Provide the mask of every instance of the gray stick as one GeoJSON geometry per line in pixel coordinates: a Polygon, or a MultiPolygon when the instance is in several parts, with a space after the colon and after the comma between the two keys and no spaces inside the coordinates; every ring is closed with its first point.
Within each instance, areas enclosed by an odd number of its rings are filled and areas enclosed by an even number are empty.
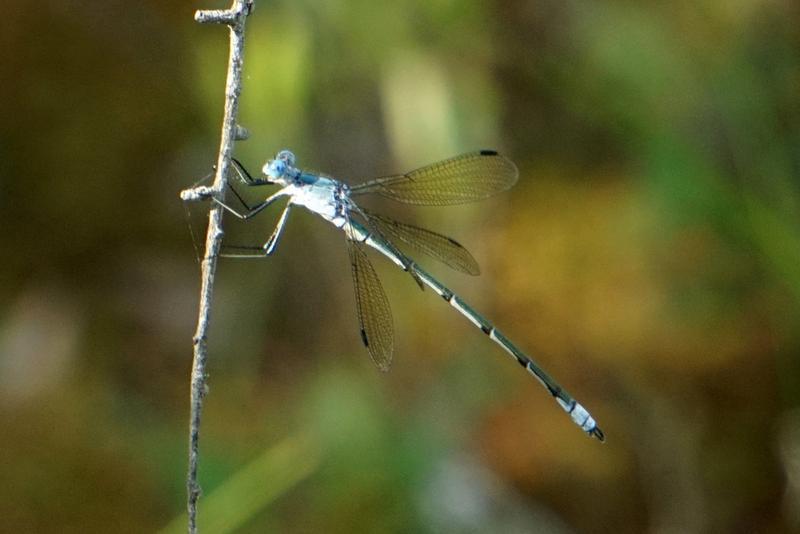
{"type": "MultiPolygon", "coordinates": [[[[193,339],[194,353],[191,377],[191,396],[189,450],[189,463],[187,477],[188,507],[188,533],[193,534],[197,533],[197,502],[201,493],[201,488],[197,480],[199,453],[199,434],[203,398],[207,389],[205,369],[207,357],[207,334],[210,322],[211,302],[217,261],[223,236],[222,223],[223,212],[219,204],[215,203],[210,208],[204,258],[202,262],[201,288],[197,328],[193,339]]],[[[243,136],[241,128],[236,125],[236,117],[238,110],[238,100],[241,90],[241,75],[243,59],[245,20],[252,10],[254,0],[233,0],[229,10],[200,10],[195,13],[195,20],[200,23],[216,23],[228,25],[230,30],[230,52],[225,94],[225,103],[220,145],[214,182],[212,188],[189,189],[181,192],[181,198],[185,201],[194,201],[206,199],[212,196],[224,202],[227,177],[234,141],[243,136]]]]}

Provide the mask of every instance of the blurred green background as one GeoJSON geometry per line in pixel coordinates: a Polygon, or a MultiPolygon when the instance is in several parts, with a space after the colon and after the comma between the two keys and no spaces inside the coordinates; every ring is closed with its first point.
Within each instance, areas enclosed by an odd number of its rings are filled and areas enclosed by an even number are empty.
{"type": "MultiPolygon", "coordinates": [[[[636,2],[540,1],[259,1],[248,23],[240,122],[252,132],[235,153],[254,172],[280,148],[293,148],[300,165],[351,181],[411,169],[470,149],[498,148],[518,163],[521,180],[512,191],[477,205],[413,209],[382,204],[390,213],[453,236],[474,252],[484,274],[476,279],[418,259],[528,351],[594,414],[609,438],[604,446],[582,434],[534,381],[469,323],[382,258],[373,258],[393,306],[397,342],[392,373],[378,373],[360,344],[343,237],[323,221],[297,209],[275,256],[265,261],[222,261],[215,291],[207,396],[202,429],[200,527],[209,532],[800,532],[800,3],[784,0],[636,2]]],[[[1,532],[149,532],[171,525],[183,531],[191,338],[195,327],[199,271],[178,192],[208,172],[216,159],[228,48],[227,29],[193,23],[194,9],[226,7],[225,2],[52,1],[4,5],[0,33],[0,523],[1,532]]],[[[280,208],[274,207],[244,229],[225,219],[231,234],[267,239],[280,208]]]]}

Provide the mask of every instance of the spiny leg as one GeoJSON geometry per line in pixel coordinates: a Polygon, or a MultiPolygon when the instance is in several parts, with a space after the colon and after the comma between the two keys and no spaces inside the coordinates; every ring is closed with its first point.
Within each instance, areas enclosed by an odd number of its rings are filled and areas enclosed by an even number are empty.
{"type": "MultiPolygon", "coordinates": [[[[200,251],[199,238],[196,234],[193,224],[193,219],[188,200],[183,202],[185,211],[186,219],[193,247],[198,264],[200,264],[202,260],[200,251]]],[[[189,189],[193,189],[200,185],[209,181],[214,175],[214,171],[194,182],[189,189]]]]}
{"type": "MultiPolygon", "coordinates": [[[[245,220],[254,216],[267,207],[279,197],[283,195],[282,190],[275,193],[262,202],[252,207],[247,203],[243,197],[233,185],[229,179],[226,186],[234,195],[246,211],[242,212],[213,196],[208,195],[213,201],[238,218],[245,220]]],[[[231,158],[232,163],[231,167],[235,170],[240,182],[248,186],[274,185],[270,180],[258,179],[253,178],[243,165],[235,158],[231,158]]],[[[194,184],[193,188],[206,181],[214,175],[213,172],[208,175],[194,184]]],[[[216,170],[216,165],[212,167],[216,170]]]]}
{"type": "Polygon", "coordinates": [[[233,163],[233,168],[236,170],[240,180],[247,185],[250,186],[272,185],[275,184],[271,181],[266,179],[259,179],[253,178],[251,174],[247,170],[236,158],[230,158],[233,163]]]}
{"type": "MultiPolygon", "coordinates": [[[[202,259],[200,251],[200,241],[196,233],[194,228],[192,211],[189,206],[190,202],[185,201],[184,205],[186,213],[186,218],[197,262],[200,263],[202,259]]],[[[248,212],[252,210],[247,203],[232,184],[228,180],[227,187],[234,195],[243,208],[248,212]]],[[[210,183],[211,179],[215,176],[215,170],[211,172],[191,185],[190,189],[196,188],[202,184],[210,183]]],[[[242,165],[237,160],[233,159],[236,164],[232,166],[237,172],[241,181],[246,182],[242,175],[243,171],[249,178],[249,175],[242,165]]],[[[230,211],[238,211],[228,206],[224,206],[230,211]]],[[[210,194],[204,198],[212,198],[210,194]]],[[[211,169],[216,169],[215,164],[211,169]]]]}
{"type": "MultiPolygon", "coordinates": [[[[266,200],[251,208],[249,207],[247,213],[241,213],[220,200],[212,197],[213,201],[238,218],[244,220],[246,220],[258,214],[279,198],[288,194],[287,187],[278,191],[266,199],[266,200]]],[[[236,195],[243,204],[247,207],[247,205],[237,193],[236,195]]]]}
{"type": "MultiPolygon", "coordinates": [[[[242,211],[209,195],[207,197],[238,218],[245,220],[257,214],[267,207],[281,196],[280,191],[274,194],[258,205],[251,207],[229,179],[227,186],[244,210],[242,211]]],[[[223,248],[227,250],[237,250],[246,252],[220,254],[220,257],[249,258],[257,258],[264,257],[266,245],[262,246],[248,246],[230,245],[224,244],[223,248]]],[[[254,179],[240,162],[233,157],[231,167],[235,172],[240,182],[248,186],[272,185],[271,181],[254,179]]],[[[192,216],[187,202],[185,202],[187,217],[190,233],[198,262],[201,262],[198,240],[192,225],[192,216]]],[[[209,182],[216,173],[213,171],[191,185],[192,189],[209,182]]],[[[216,169],[216,165],[211,168],[216,169]]],[[[274,233],[272,239],[276,237],[274,233]]]]}
{"type": "Polygon", "coordinates": [[[292,201],[289,201],[283,211],[280,217],[275,229],[267,242],[263,248],[266,255],[270,255],[274,252],[287,221],[292,205],[292,201]]]}
{"type": "Polygon", "coordinates": [[[265,257],[273,253],[278,243],[287,222],[289,213],[293,204],[289,201],[282,213],[274,230],[269,239],[263,246],[231,245],[224,245],[225,250],[238,250],[243,252],[220,254],[220,257],[231,258],[260,258],[265,257]]]}

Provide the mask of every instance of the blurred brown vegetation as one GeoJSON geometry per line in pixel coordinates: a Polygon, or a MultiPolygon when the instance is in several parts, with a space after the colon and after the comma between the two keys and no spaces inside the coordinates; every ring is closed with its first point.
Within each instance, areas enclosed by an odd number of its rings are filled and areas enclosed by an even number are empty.
{"type": "MultiPolygon", "coordinates": [[[[222,262],[215,296],[207,400],[201,439],[201,524],[207,531],[276,532],[775,532],[800,530],[800,107],[800,5],[787,0],[635,2],[552,1],[258,2],[249,22],[240,120],[252,137],[237,145],[237,156],[255,171],[280,148],[293,148],[301,165],[351,181],[409,169],[467,150],[497,147],[517,162],[522,175],[514,191],[478,205],[412,210],[380,205],[394,214],[454,236],[480,260],[483,274],[477,280],[430,264],[430,268],[530,353],[592,411],[609,437],[604,446],[582,435],[533,380],[429,291],[421,293],[388,262],[374,258],[394,310],[397,339],[394,368],[387,376],[376,371],[360,345],[342,235],[305,212],[294,212],[278,252],[267,261],[222,262]]],[[[115,0],[8,4],[0,22],[0,424],[0,532],[142,532],[182,523],[190,364],[199,275],[178,191],[207,173],[216,156],[227,53],[226,30],[194,24],[193,11],[225,4],[115,0]]],[[[246,228],[226,220],[231,235],[266,240],[278,213],[271,209],[246,228]]]]}

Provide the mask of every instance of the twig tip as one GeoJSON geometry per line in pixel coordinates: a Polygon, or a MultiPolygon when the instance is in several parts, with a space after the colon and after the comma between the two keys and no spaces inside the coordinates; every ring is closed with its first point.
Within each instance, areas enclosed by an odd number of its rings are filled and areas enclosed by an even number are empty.
{"type": "Polygon", "coordinates": [[[193,188],[187,189],[180,192],[180,197],[183,201],[188,202],[193,202],[205,200],[213,196],[214,192],[212,188],[205,186],[201,186],[193,188]]]}

